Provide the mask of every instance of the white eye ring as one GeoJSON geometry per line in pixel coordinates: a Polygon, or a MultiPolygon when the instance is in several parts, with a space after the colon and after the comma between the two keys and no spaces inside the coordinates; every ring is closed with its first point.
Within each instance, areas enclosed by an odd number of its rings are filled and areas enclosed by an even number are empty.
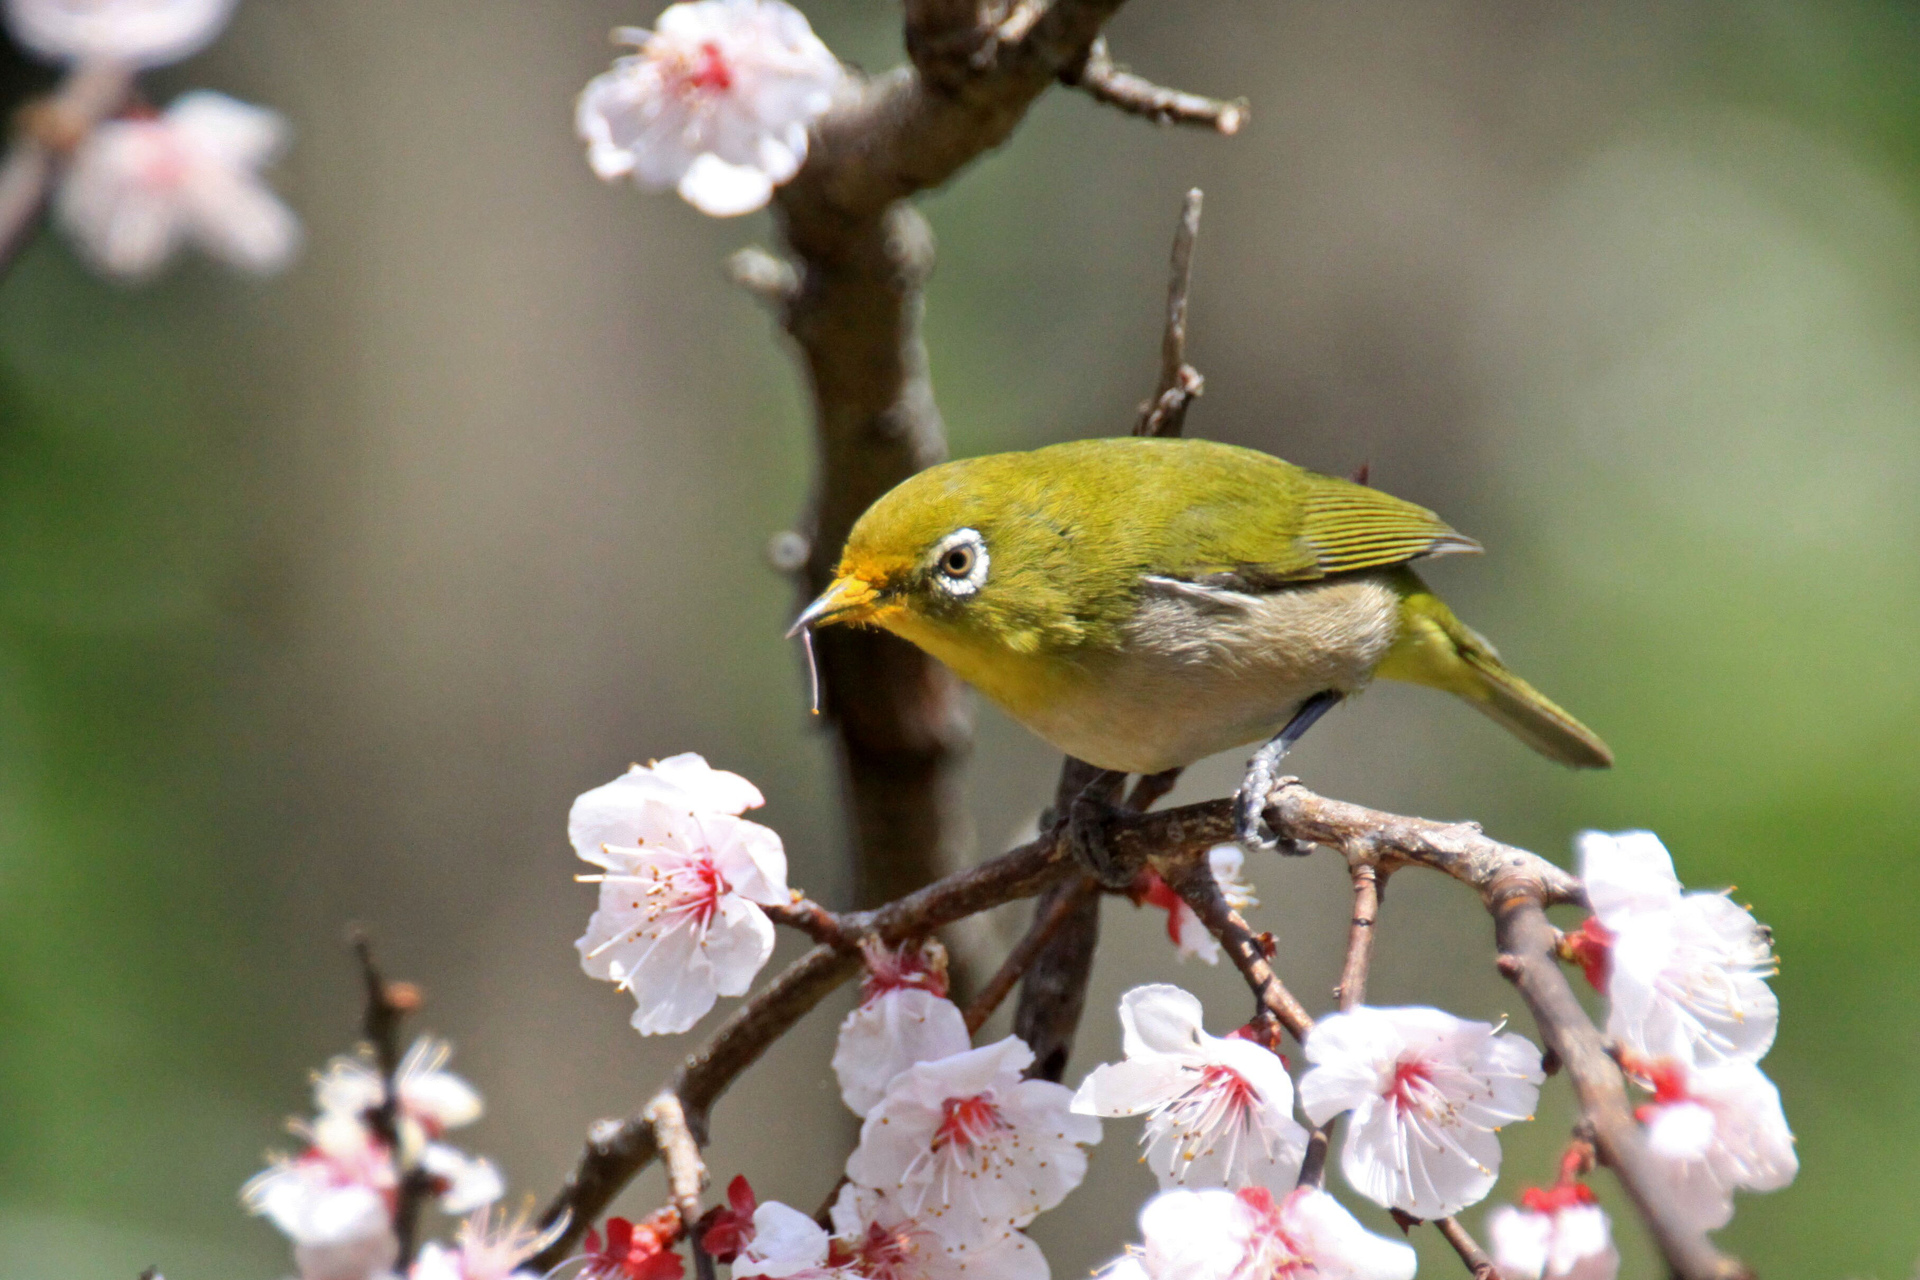
{"type": "Polygon", "coordinates": [[[946,536],[936,544],[929,556],[933,580],[938,586],[956,598],[967,598],[977,593],[986,581],[989,572],[990,560],[983,537],[973,528],[962,528],[946,536]]]}

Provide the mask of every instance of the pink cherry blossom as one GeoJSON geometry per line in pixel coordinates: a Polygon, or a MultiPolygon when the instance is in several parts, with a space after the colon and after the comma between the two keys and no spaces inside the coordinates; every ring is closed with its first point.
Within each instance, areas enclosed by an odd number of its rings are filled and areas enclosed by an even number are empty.
{"type": "Polygon", "coordinates": [[[773,926],[759,906],[787,901],[785,854],[776,832],[711,806],[756,804],[759,794],[741,779],[685,764],[681,756],[666,767],[639,769],[579,797],[570,816],[569,832],[579,857],[605,870],[579,879],[600,885],[599,905],[577,945],[585,971],[631,992],[637,1003],[631,1024],[643,1034],[675,1033],[687,1030],[711,1009],[718,995],[743,995],[772,952],[773,926]]]}
{"type": "Polygon", "coordinates": [[[802,13],[779,0],[696,0],[667,7],[651,32],[623,27],[615,37],[640,49],[589,83],[576,104],[576,129],[589,146],[589,163],[604,181],[628,176],[645,188],[675,187],[690,204],[712,216],[732,216],[763,207],[775,187],[795,175],[808,151],[808,126],[829,108],[846,75],[835,56],[815,37],[802,13]]]}
{"type": "MultiPolygon", "coordinates": [[[[1209,965],[1217,965],[1222,953],[1217,942],[1196,913],[1156,872],[1149,868],[1142,871],[1130,894],[1136,905],[1154,906],[1168,912],[1167,931],[1180,959],[1194,957],[1209,965]]],[[[1209,866],[1228,904],[1242,911],[1259,903],[1252,886],[1243,876],[1244,852],[1236,843],[1216,845],[1208,852],[1209,866]]]]}
{"type": "Polygon", "coordinates": [[[1370,1233],[1326,1192],[1305,1186],[1277,1198],[1264,1188],[1165,1191],[1148,1203],[1139,1215],[1143,1244],[1098,1273],[1109,1280],[1412,1280],[1417,1258],[1409,1245],[1370,1233]]]}
{"type": "Polygon", "coordinates": [[[202,49],[226,26],[235,0],[6,0],[6,27],[19,43],[39,56],[56,61],[103,60],[150,67],[177,61],[202,49]]]}
{"type": "Polygon", "coordinates": [[[87,260],[105,274],[137,281],[154,275],[183,243],[191,242],[226,264],[254,273],[271,273],[288,264],[302,238],[297,219],[263,182],[257,173],[283,146],[287,128],[279,115],[208,90],[184,94],[159,116],[111,120],[97,127],[79,144],[54,196],[54,214],[87,260]]]}
{"type": "Polygon", "coordinates": [[[1653,1091],[1653,1100],[1637,1111],[1646,1131],[1647,1145],[1660,1162],[1664,1193],[1682,1217],[1706,1230],[1724,1226],[1732,1218],[1734,1190],[1773,1191],[1790,1184],[1797,1174],[1798,1162],[1777,1089],[1756,1066],[1745,1061],[1693,1068],[1674,1058],[1650,1060],[1628,1053],[1621,1060],[1627,1071],[1653,1091]]]}
{"type": "Polygon", "coordinates": [[[1778,1003],[1766,980],[1776,971],[1768,931],[1723,893],[1684,893],[1668,853],[1651,831],[1617,833],[1585,832],[1578,840],[1583,878],[1600,927],[1575,935],[1575,949],[1592,979],[1599,978],[1610,1003],[1607,1035],[1633,1051],[1652,1057],[1672,1056],[1704,1066],[1724,1061],[1758,1061],[1771,1047],[1778,1025],[1778,1003]]]}
{"type": "Polygon", "coordinates": [[[896,1077],[879,1103],[868,1114],[845,1171],[853,1183],[886,1196],[899,1212],[949,1241],[972,1244],[997,1238],[1059,1203],[1085,1177],[1086,1155],[1080,1148],[1100,1141],[1100,1122],[1071,1112],[1072,1092],[1053,1082],[1023,1079],[1021,1073],[1034,1060],[1030,1048],[1015,1036],[995,1044],[911,1067],[896,1077]]]}
{"type": "Polygon", "coordinates": [[[1351,1185],[1372,1201],[1424,1220],[1448,1216],[1483,1198],[1495,1183],[1500,1162],[1499,1127],[1531,1117],[1543,1076],[1539,1051],[1527,1039],[1484,1022],[1467,1021],[1433,1008],[1361,1008],[1324,1017],[1310,1031],[1302,1048],[1313,1067],[1299,1084],[1302,1109],[1317,1125],[1351,1109],[1342,1155],[1342,1171],[1351,1185]]]}
{"type": "Polygon", "coordinates": [[[1084,1079],[1072,1103],[1076,1113],[1111,1117],[1146,1113],[1145,1158],[1164,1189],[1180,1184],[1237,1188],[1257,1184],[1278,1191],[1290,1190],[1296,1182],[1308,1134],[1293,1117],[1293,1084],[1277,1054],[1246,1039],[1219,1039],[1203,1031],[1201,1002],[1185,991],[1169,985],[1149,985],[1126,992],[1119,1004],[1126,1061],[1098,1067],[1084,1079]]]}
{"type": "Polygon", "coordinates": [[[936,942],[925,948],[911,946],[893,950],[874,943],[864,947],[869,967],[860,1004],[844,1018],[840,1028],[832,1063],[846,1106],[862,1118],[878,1103],[895,1076],[916,1063],[948,1057],[969,1050],[971,1041],[962,1012],[947,998],[945,955],[936,942]]]}
{"type": "Polygon", "coordinates": [[[1522,1195],[1522,1208],[1503,1204],[1488,1214],[1487,1227],[1493,1259],[1503,1280],[1615,1280],[1621,1261],[1612,1241],[1610,1221],[1589,1187],[1577,1182],[1546,1189],[1528,1188],[1522,1195]]]}

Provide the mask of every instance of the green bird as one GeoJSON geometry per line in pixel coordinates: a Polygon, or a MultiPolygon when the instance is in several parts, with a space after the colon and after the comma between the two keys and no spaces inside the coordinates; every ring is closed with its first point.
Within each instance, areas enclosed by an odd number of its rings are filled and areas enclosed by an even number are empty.
{"type": "Polygon", "coordinates": [[[1508,669],[1488,642],[1458,619],[1408,566],[1423,557],[1483,550],[1426,509],[1358,483],[1314,473],[1255,450],[1195,439],[1094,439],[945,463],[916,474],[873,503],[852,528],[833,582],[797,619],[793,630],[838,623],[880,626],[929,652],[1051,745],[1107,772],[1098,794],[1107,796],[1125,775],[1174,771],[1209,755],[1263,739],[1239,792],[1240,838],[1262,844],[1259,810],[1282,755],[1326,711],[1378,675],[1456,694],[1550,759],[1575,767],[1607,768],[1612,754],[1599,737],[1508,669]]]}

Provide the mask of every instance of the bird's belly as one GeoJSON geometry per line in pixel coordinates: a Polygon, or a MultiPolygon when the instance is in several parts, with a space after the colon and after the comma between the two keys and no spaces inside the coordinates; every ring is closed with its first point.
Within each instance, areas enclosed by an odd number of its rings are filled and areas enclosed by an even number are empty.
{"type": "Polygon", "coordinates": [[[1206,756],[1267,737],[1283,726],[1304,699],[1324,690],[1351,692],[1363,687],[1398,633],[1399,594],[1380,577],[1363,576],[1256,595],[1172,583],[1148,592],[1127,627],[1124,646],[1083,664],[1067,689],[1044,706],[1008,709],[1056,747],[1100,767],[1145,774],[1186,765],[1206,756]]]}

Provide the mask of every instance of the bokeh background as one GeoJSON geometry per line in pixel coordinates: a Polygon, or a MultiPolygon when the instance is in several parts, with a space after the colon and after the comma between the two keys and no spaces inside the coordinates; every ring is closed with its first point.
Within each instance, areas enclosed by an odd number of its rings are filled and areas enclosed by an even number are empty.
{"type": "MultiPolygon", "coordinates": [[[[190,261],[139,291],[98,282],[46,236],[0,286],[0,1274],[78,1280],[275,1278],[290,1270],[283,1241],[235,1198],[305,1099],[305,1072],[351,1042],[358,1010],[343,928],[364,922],[492,1108],[464,1143],[501,1161],[517,1197],[551,1193],[591,1119],[631,1109],[688,1043],[635,1037],[624,997],[581,976],[571,945],[591,906],[563,836],[569,800],[634,761],[691,748],[760,782],[801,884],[831,903],[847,889],[828,743],[808,722],[796,652],[779,635],[797,600],[762,552],[803,506],[810,474],[804,398],[770,318],[722,278],[724,255],[770,234],[764,214],[728,222],[591,178],[569,127],[572,96],[609,59],[608,28],[654,16],[624,0],[248,0],[214,50],[151,79],[157,97],[205,84],[285,111],[298,139],[278,178],[311,234],[294,271],[261,284],[190,261]]],[[[1391,809],[1480,820],[1499,836],[1561,858],[1582,826],[1656,828],[1693,885],[1733,885],[1778,932],[1783,1029],[1771,1058],[1804,1163],[1791,1189],[1746,1203],[1724,1240],[1776,1276],[1906,1277],[1920,1254],[1920,1004],[1916,995],[1920,723],[1920,22],[1909,4],[1580,0],[1323,3],[1134,1],[1111,31],[1117,55],[1166,83],[1253,99],[1254,122],[1235,140],[1158,129],[1056,91],[1008,146],[923,203],[942,247],[927,314],[934,375],[957,454],[1123,431],[1153,378],[1166,248],[1181,191],[1205,187],[1192,354],[1209,381],[1189,429],[1341,474],[1366,461],[1376,484],[1436,508],[1491,551],[1434,565],[1431,577],[1518,667],[1610,739],[1621,765],[1606,777],[1564,774],[1438,694],[1380,687],[1308,738],[1296,765],[1320,790],[1391,809]]],[[[808,1207],[830,1186],[852,1135],[825,1064],[841,1001],[813,1017],[720,1107],[713,1166],[808,1207]]],[[[1523,1011],[1492,970],[1488,924],[1468,894],[1407,872],[1391,885],[1373,997],[1490,1016],[1523,1011]]],[[[1207,996],[1224,1031],[1244,1008],[1234,974],[1174,963],[1155,917],[1116,903],[1073,1078],[1118,1050],[1113,998],[1137,980],[1177,979],[1207,996]]],[[[1036,1229],[1059,1277],[1084,1274],[1126,1241],[1151,1178],[1133,1162],[1136,1124],[1112,1122],[1087,1185],[1036,1229]]],[[[1345,913],[1344,875],[1329,855],[1256,869],[1292,985],[1326,1007],[1345,913]]],[[[1051,754],[985,708],[971,782],[983,854],[1004,846],[1046,797],[1051,754]]],[[[871,69],[898,59],[898,11],[879,0],[813,0],[806,9],[837,52],[871,69]]],[[[1508,1186],[1547,1177],[1567,1121],[1564,1082],[1507,1142],[1508,1186]]],[[[1238,761],[1199,768],[1176,798],[1225,793],[1238,761]]],[[[10,103],[46,75],[14,59],[10,103]]],[[[1427,1274],[1459,1266],[1422,1239],[1427,1274]]],[[[1635,1235],[1627,1275],[1656,1273],[1635,1235]]],[[[625,1203],[658,1203],[656,1172],[625,1203]]]]}

